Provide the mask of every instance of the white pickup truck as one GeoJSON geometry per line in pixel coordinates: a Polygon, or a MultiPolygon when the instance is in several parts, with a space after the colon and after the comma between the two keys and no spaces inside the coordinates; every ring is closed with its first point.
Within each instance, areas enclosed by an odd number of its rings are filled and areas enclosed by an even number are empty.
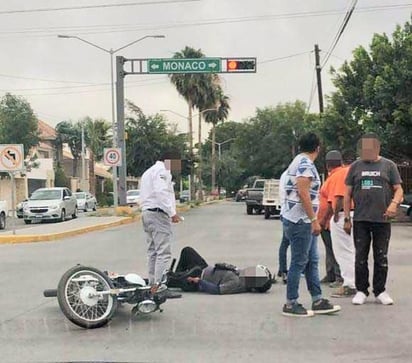
{"type": "Polygon", "coordinates": [[[275,215],[279,216],[280,214],[281,205],[279,197],[279,185],[280,179],[266,179],[264,185],[263,196],[262,201],[262,205],[264,209],[264,215],[265,219],[269,219],[270,215],[275,215]]]}
{"type": "Polygon", "coordinates": [[[5,201],[0,201],[0,229],[4,229],[6,228],[6,224],[7,208],[7,202],[5,201]]]}

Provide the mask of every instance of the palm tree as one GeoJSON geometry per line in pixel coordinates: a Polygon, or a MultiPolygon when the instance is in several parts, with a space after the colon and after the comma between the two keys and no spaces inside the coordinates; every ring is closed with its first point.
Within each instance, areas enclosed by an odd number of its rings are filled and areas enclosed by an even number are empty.
{"type": "Polygon", "coordinates": [[[220,86],[217,86],[215,93],[217,101],[214,105],[216,105],[216,111],[212,110],[205,113],[205,121],[211,123],[212,123],[212,182],[212,190],[216,189],[215,188],[216,182],[216,155],[215,148],[216,140],[215,142],[216,132],[215,128],[218,122],[223,122],[227,119],[229,112],[230,108],[229,101],[229,97],[223,93],[223,91],[220,86]]]}
{"type": "Polygon", "coordinates": [[[217,99],[217,95],[216,91],[220,81],[218,74],[203,74],[199,81],[198,86],[195,93],[195,107],[199,110],[198,117],[198,148],[199,156],[197,173],[199,182],[199,199],[203,200],[202,189],[203,191],[202,174],[202,159],[201,155],[202,135],[202,120],[204,117],[204,113],[209,112],[211,108],[216,108],[217,99]]]}
{"type": "MultiPolygon", "coordinates": [[[[170,75],[170,80],[175,86],[179,94],[184,97],[188,104],[188,116],[189,128],[188,132],[189,136],[188,138],[189,142],[189,154],[191,159],[193,160],[193,135],[192,112],[196,104],[196,100],[199,95],[199,81],[202,77],[202,74],[174,74],[170,75]]],[[[174,54],[174,58],[200,58],[205,56],[200,49],[197,50],[193,48],[186,46],[183,50],[174,54]]],[[[191,171],[191,181],[194,177],[194,170],[192,166],[191,171]]],[[[194,189],[191,187],[191,197],[194,198],[194,189]]]]}
{"type": "Polygon", "coordinates": [[[85,128],[86,134],[85,141],[90,153],[89,168],[90,191],[92,194],[96,194],[96,182],[95,173],[94,169],[95,161],[101,161],[103,157],[104,149],[106,147],[110,147],[112,141],[109,135],[109,130],[111,129],[111,125],[107,121],[103,119],[97,119],[93,120],[89,117],[88,117],[82,121],[85,123],[85,128]]]}

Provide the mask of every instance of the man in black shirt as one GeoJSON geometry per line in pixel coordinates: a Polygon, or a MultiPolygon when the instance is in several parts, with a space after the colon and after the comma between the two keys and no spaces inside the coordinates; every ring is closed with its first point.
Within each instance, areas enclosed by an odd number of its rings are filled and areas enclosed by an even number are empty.
{"type": "Polygon", "coordinates": [[[368,258],[370,247],[372,242],[374,261],[373,290],[377,302],[387,305],[393,304],[393,300],[385,290],[388,268],[388,261],[387,256],[391,230],[390,219],[396,215],[397,207],[403,199],[403,190],[401,186],[401,179],[395,163],[379,155],[380,149],[380,143],[376,135],[371,133],[363,136],[360,141],[360,158],[351,165],[345,182],[347,187],[344,199],[344,231],[350,235],[352,225],[350,214],[351,201],[353,198],[354,206],[353,227],[354,241],[356,253],[355,258],[355,281],[357,292],[351,303],[361,305],[365,303],[368,295],[369,281],[368,258]]]}

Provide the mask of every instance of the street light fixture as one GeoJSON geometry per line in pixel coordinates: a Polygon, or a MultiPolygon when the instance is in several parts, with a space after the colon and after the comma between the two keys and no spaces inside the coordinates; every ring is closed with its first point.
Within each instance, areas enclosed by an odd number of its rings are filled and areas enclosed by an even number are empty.
{"type": "MultiPolygon", "coordinates": [[[[221,143],[215,141],[214,144],[217,144],[218,146],[219,162],[221,159],[221,147],[222,145],[235,139],[236,138],[230,138],[222,142],[219,142],[221,143]]],[[[213,140],[207,138],[206,140],[209,141],[213,143],[213,141],[213,140]]]]}
{"type": "MultiPolygon", "coordinates": [[[[174,111],[169,109],[161,109],[160,112],[169,112],[176,115],[189,120],[189,117],[174,111]]],[[[217,108],[211,108],[200,111],[200,112],[193,115],[192,114],[192,118],[209,111],[217,111],[217,108]]]]}
{"type": "MultiPolygon", "coordinates": [[[[66,35],[60,34],[56,37],[66,39],[76,39],[89,45],[105,52],[110,55],[110,62],[111,84],[111,95],[112,117],[112,144],[115,149],[117,145],[116,136],[115,102],[114,87],[113,55],[121,50],[126,48],[147,38],[165,38],[165,35],[148,35],[144,36],[125,45],[119,48],[115,49],[107,49],[100,46],[82,38],[77,36],[71,35],[66,35]]],[[[114,206],[117,207],[118,203],[117,173],[117,168],[116,166],[112,168],[113,182],[114,206]]],[[[124,152],[126,151],[122,150],[124,152]]]]}

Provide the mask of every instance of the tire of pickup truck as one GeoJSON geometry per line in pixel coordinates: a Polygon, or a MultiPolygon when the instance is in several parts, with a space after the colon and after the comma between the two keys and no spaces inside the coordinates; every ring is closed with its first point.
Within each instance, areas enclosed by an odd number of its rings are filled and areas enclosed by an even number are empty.
{"type": "Polygon", "coordinates": [[[248,215],[252,215],[253,213],[253,206],[251,206],[247,205],[246,207],[246,211],[248,215]]]}
{"type": "Polygon", "coordinates": [[[4,213],[1,213],[0,216],[0,229],[5,229],[6,227],[6,217],[4,213]]]}
{"type": "Polygon", "coordinates": [[[270,210],[268,207],[265,207],[264,216],[265,219],[269,219],[270,215],[271,215],[270,210]]]}

